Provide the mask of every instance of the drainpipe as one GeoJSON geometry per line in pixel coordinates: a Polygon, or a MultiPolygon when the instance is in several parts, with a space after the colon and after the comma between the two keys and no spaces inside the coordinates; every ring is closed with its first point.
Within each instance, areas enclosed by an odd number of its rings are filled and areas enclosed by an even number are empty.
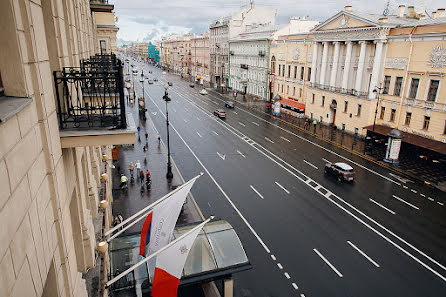
{"type": "MultiPolygon", "coordinates": [[[[305,37],[304,41],[305,49],[305,58],[304,69],[302,85],[302,93],[301,100],[302,98],[302,103],[306,104],[305,94],[306,92],[306,85],[305,81],[307,76],[308,70],[308,51],[309,43],[308,45],[307,40],[305,37]]],[[[306,108],[305,106],[304,115],[305,115],[306,108]]],[[[313,68],[313,64],[312,67],[313,68]]],[[[311,70],[313,71],[313,69],[311,70]]]]}
{"type": "Polygon", "coordinates": [[[409,69],[412,56],[413,45],[412,36],[417,27],[416,25],[411,31],[409,35],[410,47],[409,55],[408,58],[408,62],[406,66],[404,81],[401,91],[400,98],[399,111],[397,120],[396,129],[400,128],[399,127],[401,114],[402,114],[402,108],[404,96],[406,90],[405,90],[408,78],[408,71],[409,69]]]}

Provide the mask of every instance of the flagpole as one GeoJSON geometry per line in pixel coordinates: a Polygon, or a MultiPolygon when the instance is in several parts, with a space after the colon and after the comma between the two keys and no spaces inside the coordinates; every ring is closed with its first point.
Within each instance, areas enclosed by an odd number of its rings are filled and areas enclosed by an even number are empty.
{"type": "Polygon", "coordinates": [[[148,217],[146,216],[154,211],[152,210],[151,210],[146,213],[142,215],[137,219],[135,220],[131,223],[124,227],[123,228],[123,229],[117,232],[107,239],[106,241],[109,242],[131,227],[146,217],[148,217]]]}
{"type": "Polygon", "coordinates": [[[182,235],[168,244],[144,259],[130,267],[129,268],[110,280],[106,283],[106,287],[108,287],[138,267],[147,262],[152,258],[159,254],[187,236],[191,233],[202,227],[211,220],[215,218],[212,216],[207,219],[186,233],[182,235]]]}
{"type": "Polygon", "coordinates": [[[103,235],[107,236],[127,223],[140,215],[145,212],[152,208],[166,199],[180,190],[187,185],[194,181],[200,177],[204,174],[202,171],[201,173],[179,187],[172,191],[148,206],[138,212],[125,220],[121,223],[112,228],[103,235]]]}

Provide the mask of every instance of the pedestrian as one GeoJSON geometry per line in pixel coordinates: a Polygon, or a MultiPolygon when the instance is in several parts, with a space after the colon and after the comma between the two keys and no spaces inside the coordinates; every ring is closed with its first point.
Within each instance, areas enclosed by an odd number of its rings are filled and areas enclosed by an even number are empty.
{"type": "Polygon", "coordinates": [[[144,154],[147,150],[147,145],[148,144],[144,145],[143,150],[144,154]]]}
{"type": "Polygon", "coordinates": [[[131,163],[130,161],[129,166],[130,175],[133,176],[134,166],[132,162],[131,163]]]}
{"type": "Polygon", "coordinates": [[[160,142],[161,138],[159,132],[157,136],[157,137],[159,145],[160,145],[160,142]]]}
{"type": "Polygon", "coordinates": [[[146,131],[145,135],[146,141],[148,138],[148,133],[146,131]]]}
{"type": "Polygon", "coordinates": [[[151,174],[149,170],[147,168],[146,170],[146,174],[145,172],[146,178],[146,180],[150,181],[151,177],[151,174]]]}
{"type": "Polygon", "coordinates": [[[138,159],[137,162],[135,164],[137,171],[137,175],[139,175],[140,170],[141,166],[140,162],[138,159]]]}
{"type": "Polygon", "coordinates": [[[144,179],[144,173],[142,170],[139,172],[140,182],[143,183],[144,179]]]}
{"type": "Polygon", "coordinates": [[[316,133],[317,121],[315,118],[313,121],[314,133],[316,133]]]}

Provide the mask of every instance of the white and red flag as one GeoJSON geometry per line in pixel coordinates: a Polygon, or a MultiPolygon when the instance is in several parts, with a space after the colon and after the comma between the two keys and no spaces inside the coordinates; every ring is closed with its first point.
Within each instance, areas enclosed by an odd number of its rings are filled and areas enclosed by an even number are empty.
{"type": "Polygon", "coordinates": [[[208,219],[196,227],[192,230],[185,234],[185,237],[175,243],[157,255],[155,271],[152,286],[152,290],[151,297],[176,297],[179,283],[181,278],[183,268],[190,250],[195,240],[202,228],[209,220],[208,219]]]}

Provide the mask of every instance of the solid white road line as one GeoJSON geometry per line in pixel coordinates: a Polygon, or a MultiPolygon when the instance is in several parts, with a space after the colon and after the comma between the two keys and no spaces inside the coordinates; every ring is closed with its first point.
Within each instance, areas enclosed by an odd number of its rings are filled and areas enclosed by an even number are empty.
{"type": "Polygon", "coordinates": [[[214,131],[212,131],[214,134],[218,136],[218,133],[214,131]]]}
{"type": "Polygon", "coordinates": [[[277,182],[274,183],[278,186],[288,194],[290,194],[290,192],[279,183],[277,182]]]}
{"type": "Polygon", "coordinates": [[[304,162],[312,167],[316,169],[318,169],[318,167],[307,161],[303,159],[303,163],[304,162]]]}
{"type": "MultiPolygon", "coordinates": [[[[171,127],[182,141],[203,169],[208,175],[229,203],[237,213],[246,225],[251,232],[256,238],[268,254],[270,253],[270,250],[264,242],[243,215],[226,193],[221,187],[220,185],[211,174],[188,144],[177,130],[173,124],[171,127]]],[[[166,116],[150,95],[148,95],[150,99],[158,109],[162,115],[166,118],[166,116]]]]}
{"type": "Polygon", "coordinates": [[[363,256],[368,260],[374,265],[379,268],[380,267],[379,264],[378,264],[366,254],[352,243],[349,241],[347,241],[349,244],[351,246],[356,250],[363,256]]]}
{"type": "Polygon", "coordinates": [[[199,134],[199,132],[196,132],[199,137],[202,138],[202,135],[199,134]]]}
{"type": "MultiPolygon", "coordinates": [[[[235,111],[233,111],[234,114],[239,114],[235,111]]],[[[218,104],[217,102],[216,104],[218,104]]]]}
{"type": "Polygon", "coordinates": [[[259,124],[253,121],[252,122],[254,125],[259,126],[259,124]]]}
{"type": "Polygon", "coordinates": [[[286,138],[282,136],[280,138],[290,143],[290,142],[291,141],[286,138]]]}
{"type": "Polygon", "coordinates": [[[246,158],[246,156],[238,150],[237,149],[237,153],[241,155],[242,157],[246,158]]]}
{"type": "Polygon", "coordinates": [[[284,274],[287,279],[290,279],[290,277],[288,273],[286,271],[284,274]]]}
{"type": "Polygon", "coordinates": [[[333,270],[339,277],[343,277],[343,275],[328,261],[317,249],[313,249],[316,254],[333,270]]]}
{"type": "Polygon", "coordinates": [[[271,257],[273,261],[276,261],[276,257],[272,254],[271,253],[271,257]]]}
{"type": "Polygon", "coordinates": [[[386,207],[372,199],[369,199],[369,200],[382,208],[391,213],[394,215],[396,214],[395,212],[386,207]]]}
{"type": "MultiPolygon", "coordinates": [[[[292,283],[293,288],[296,290],[298,290],[298,287],[296,283],[292,283]]],[[[302,294],[301,293],[301,295],[302,295],[302,294]]]]}
{"type": "Polygon", "coordinates": [[[264,139],[272,143],[273,143],[275,142],[270,139],[266,137],[264,137],[264,139]]]}
{"type": "Polygon", "coordinates": [[[251,185],[250,184],[251,189],[262,199],[264,199],[264,197],[251,185]]]}
{"type": "Polygon", "coordinates": [[[244,123],[240,122],[238,122],[241,126],[245,127],[246,125],[244,123]]]}
{"type": "Polygon", "coordinates": [[[395,195],[392,195],[394,198],[406,204],[415,209],[419,210],[419,207],[416,206],[410,203],[395,195]]]}
{"type": "Polygon", "coordinates": [[[277,266],[280,267],[278,268],[282,270],[283,268],[283,266],[279,263],[277,263],[277,266]]]}
{"type": "Polygon", "coordinates": [[[327,163],[333,163],[328,160],[324,158],[321,159],[327,163]]]}

